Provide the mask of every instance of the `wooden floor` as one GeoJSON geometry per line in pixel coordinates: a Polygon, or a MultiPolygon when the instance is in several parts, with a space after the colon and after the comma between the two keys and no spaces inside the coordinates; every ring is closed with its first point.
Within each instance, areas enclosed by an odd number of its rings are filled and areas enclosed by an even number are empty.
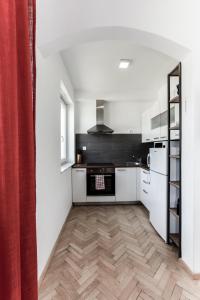
{"type": "Polygon", "coordinates": [[[179,299],[183,300],[190,299],[200,299],[200,281],[193,281],[181,266],[177,259],[177,254],[175,248],[166,245],[155,232],[149,223],[147,215],[142,206],[94,206],[92,207],[77,207],[73,208],[66,224],[51,264],[41,286],[39,300],[85,299],[92,300],[99,299],[114,300],[119,299],[123,300],[128,299],[162,299],[171,300],[179,299]]]}

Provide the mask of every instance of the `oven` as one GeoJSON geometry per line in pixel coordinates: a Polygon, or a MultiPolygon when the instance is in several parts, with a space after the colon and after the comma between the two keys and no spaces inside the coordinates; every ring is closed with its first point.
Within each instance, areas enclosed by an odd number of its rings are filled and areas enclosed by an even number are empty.
{"type": "Polygon", "coordinates": [[[115,170],[114,166],[101,166],[95,165],[97,166],[90,165],[92,166],[87,166],[87,196],[115,196],[115,170]],[[97,180],[101,179],[101,185],[103,186],[98,186],[98,184],[97,180]]]}

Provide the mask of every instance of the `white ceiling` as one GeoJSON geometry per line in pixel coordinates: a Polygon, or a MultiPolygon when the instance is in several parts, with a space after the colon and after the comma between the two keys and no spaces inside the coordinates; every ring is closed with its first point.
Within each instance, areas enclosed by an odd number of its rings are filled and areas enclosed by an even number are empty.
{"type": "Polygon", "coordinates": [[[103,41],[99,42],[91,43],[81,45],[62,52],[62,57],[71,78],[74,88],[75,88],[77,100],[96,100],[96,98],[108,100],[117,100],[150,101],[154,100],[157,91],[160,87],[167,79],[167,73],[178,63],[174,59],[148,48],[138,46],[126,41],[103,41]],[[118,67],[119,61],[124,58],[133,59],[132,66],[127,70],[119,70],[118,67]]]}

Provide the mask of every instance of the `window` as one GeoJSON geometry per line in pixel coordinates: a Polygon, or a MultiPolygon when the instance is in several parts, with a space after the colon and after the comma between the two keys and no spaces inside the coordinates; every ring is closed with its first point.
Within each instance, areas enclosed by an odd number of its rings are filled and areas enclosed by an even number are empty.
{"type": "Polygon", "coordinates": [[[75,143],[74,132],[74,104],[63,82],[61,80],[60,89],[60,152],[61,168],[61,172],[63,172],[68,166],[69,165],[74,163],[75,158],[74,141],[75,143]]]}
{"type": "Polygon", "coordinates": [[[67,128],[68,120],[68,105],[67,105],[61,95],[61,110],[60,114],[61,130],[61,164],[65,164],[67,161],[67,150],[68,136],[67,132],[68,132],[67,128]]]}

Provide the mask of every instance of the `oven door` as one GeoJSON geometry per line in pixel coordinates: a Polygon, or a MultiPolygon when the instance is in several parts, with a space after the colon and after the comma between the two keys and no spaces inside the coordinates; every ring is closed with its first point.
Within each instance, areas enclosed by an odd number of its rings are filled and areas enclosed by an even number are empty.
{"type": "Polygon", "coordinates": [[[111,174],[87,174],[87,196],[114,196],[115,194],[115,174],[113,173],[111,174]],[[96,175],[100,175],[104,176],[104,181],[105,189],[101,190],[96,189],[96,175]]]}

